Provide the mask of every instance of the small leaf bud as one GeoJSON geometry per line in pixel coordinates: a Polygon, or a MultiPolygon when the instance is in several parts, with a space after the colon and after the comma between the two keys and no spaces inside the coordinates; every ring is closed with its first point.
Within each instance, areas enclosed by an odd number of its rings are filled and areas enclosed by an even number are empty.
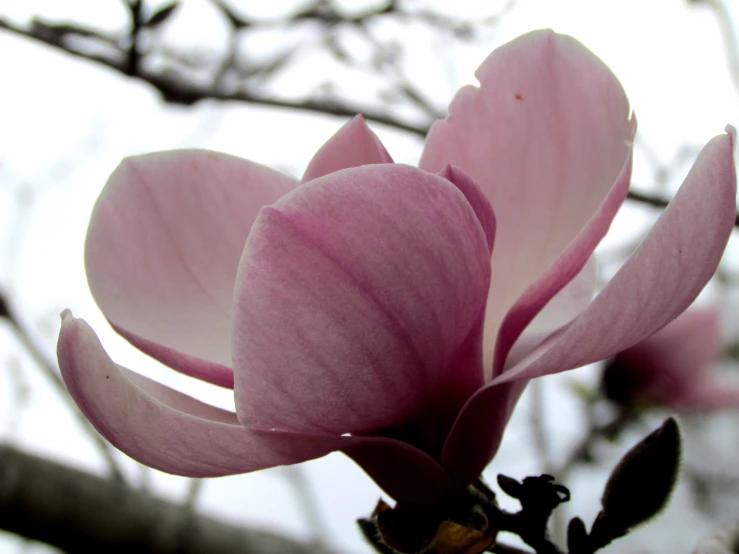
{"type": "Polygon", "coordinates": [[[603,508],[594,524],[591,534],[596,543],[605,545],[612,540],[627,533],[629,529],[646,521],[658,514],[666,506],[676,482],[680,459],[681,445],[679,429],[675,419],[668,418],[663,425],[634,446],[621,460],[613,471],[606,485],[601,502],[603,508]]]}

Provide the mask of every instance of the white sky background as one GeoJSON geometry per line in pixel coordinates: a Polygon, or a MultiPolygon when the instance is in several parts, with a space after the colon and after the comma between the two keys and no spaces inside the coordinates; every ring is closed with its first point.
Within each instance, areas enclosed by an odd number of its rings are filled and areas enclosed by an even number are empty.
{"type": "MultiPolygon", "coordinates": [[[[237,104],[201,103],[193,107],[163,106],[155,90],[110,71],[51,50],[39,44],[0,32],[0,285],[12,293],[18,308],[52,354],[55,346],[59,312],[66,306],[91,323],[116,361],[213,402],[228,405],[230,395],[161,368],[137,352],[110,330],[90,297],[84,274],[82,247],[90,210],[108,175],[125,155],[188,146],[226,151],[299,175],[312,154],[346,120],[337,118],[237,104]]],[[[449,63],[434,58],[420,29],[417,47],[410,49],[409,75],[434,104],[443,109],[459,86],[471,81],[474,69],[493,47],[532,29],[546,27],[575,36],[605,61],[623,82],[639,120],[639,140],[653,151],[659,164],[667,164],[681,147],[700,147],[729,123],[738,124],[739,98],[727,70],[724,46],[712,11],[680,0],[521,0],[485,45],[449,48],[438,39],[430,45],[454,57],[449,63]]],[[[0,440],[95,471],[105,468],[97,451],[80,431],[69,409],[37,371],[5,327],[0,328],[0,440]]],[[[305,538],[311,533],[284,468],[207,482],[198,501],[199,509],[238,522],[263,525],[305,538]]],[[[327,537],[341,552],[371,552],[361,540],[354,521],[370,512],[380,493],[368,478],[344,456],[335,454],[300,466],[316,496],[327,537]]],[[[602,552],[685,552],[712,523],[690,511],[686,490],[680,489],[664,518],[602,552]]],[[[115,29],[124,16],[118,1],[0,1],[0,17],[62,14],[74,21],[95,21],[115,29]]],[[[490,483],[498,471],[520,478],[540,470],[533,452],[525,400],[506,436],[505,446],[487,473],[490,483]]],[[[562,386],[574,375],[586,379],[593,371],[581,370],[547,382],[547,407],[557,455],[564,456],[567,445],[583,432],[581,418],[562,386]]],[[[573,487],[574,508],[589,523],[595,514],[605,472],[589,470],[573,487]]],[[[420,153],[420,140],[373,124],[396,161],[414,164],[420,153]]],[[[191,14],[186,40],[210,45],[218,35],[220,23],[197,16],[199,0],[189,0],[191,14]]],[[[650,217],[636,209],[628,209],[629,217],[621,217],[607,245],[622,243],[624,235],[634,235],[650,217]]],[[[180,500],[187,490],[187,480],[151,472],[152,487],[166,496],[180,500]]],[[[309,89],[320,61],[312,60],[302,75],[281,81],[281,91],[309,89]]],[[[634,183],[654,183],[654,161],[637,148],[634,183]]],[[[454,6],[454,14],[481,12],[490,2],[437,0],[436,6],[454,6]]],[[[0,538],[0,553],[49,552],[44,546],[27,547],[12,537],[0,538]]],[[[612,449],[613,460],[637,439],[637,433],[612,449]]],[[[364,94],[362,83],[346,82],[346,90],[364,94]]],[[[131,476],[138,480],[140,471],[130,463],[131,476]]],[[[286,1],[265,3],[276,11],[286,1]]],[[[678,168],[681,178],[690,164],[678,168]]],[[[703,448],[713,448],[708,437],[703,448]]]]}

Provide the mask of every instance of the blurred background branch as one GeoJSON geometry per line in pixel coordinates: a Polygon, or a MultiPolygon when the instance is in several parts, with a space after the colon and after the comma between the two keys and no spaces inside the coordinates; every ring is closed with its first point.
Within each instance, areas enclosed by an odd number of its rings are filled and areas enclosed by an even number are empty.
{"type": "MultiPolygon", "coordinates": [[[[32,17],[28,24],[18,24],[0,17],[0,29],[38,41],[78,57],[106,66],[132,78],[148,83],[159,92],[163,101],[171,104],[190,105],[204,100],[231,101],[347,117],[362,113],[365,119],[424,138],[434,120],[445,117],[444,111],[430,102],[405,74],[401,63],[402,49],[398,41],[382,39],[376,23],[388,20],[420,24],[461,41],[479,41],[489,38],[499,20],[514,7],[516,0],[509,0],[496,12],[473,21],[454,20],[410,1],[394,0],[356,14],[345,13],[329,0],[317,0],[287,16],[269,19],[250,17],[225,0],[210,0],[210,4],[228,24],[226,46],[219,59],[207,61],[174,49],[161,39],[168,25],[175,25],[181,1],[171,2],[149,12],[141,1],[126,1],[129,17],[128,33],[124,35],[109,34],[77,24],[48,21],[40,16],[32,17]],[[278,78],[290,64],[298,62],[304,48],[323,48],[336,62],[381,79],[386,107],[376,107],[336,94],[335,83],[327,81],[314,91],[302,91],[298,98],[278,95],[268,81],[278,78]],[[267,55],[253,56],[244,45],[253,36],[277,28],[287,36],[307,34],[311,39],[294,40],[289,46],[282,45],[267,55]],[[361,47],[370,51],[361,62],[345,42],[362,41],[361,47]]],[[[722,34],[725,38],[732,76],[739,84],[739,54],[727,7],[719,0],[705,0],[716,12],[722,34]]],[[[627,194],[630,200],[660,209],[667,206],[670,199],[638,187],[627,194]]]]}
{"type": "Polygon", "coordinates": [[[111,477],[115,480],[124,480],[124,476],[112,453],[114,449],[92,426],[72,400],[67,391],[55,362],[52,361],[33,337],[30,331],[23,322],[20,315],[15,312],[8,298],[0,292],[0,319],[8,322],[14,331],[19,341],[35,362],[35,364],[49,381],[53,384],[60,397],[70,408],[78,421],[81,428],[88,436],[99,450],[107,464],[111,477]]]}
{"type": "Polygon", "coordinates": [[[144,554],[202,554],[207,552],[229,554],[325,554],[329,551],[317,545],[293,540],[277,534],[228,524],[195,512],[189,506],[172,503],[132,488],[122,481],[103,478],[0,444],[0,529],[55,546],[69,553],[144,554]]]}

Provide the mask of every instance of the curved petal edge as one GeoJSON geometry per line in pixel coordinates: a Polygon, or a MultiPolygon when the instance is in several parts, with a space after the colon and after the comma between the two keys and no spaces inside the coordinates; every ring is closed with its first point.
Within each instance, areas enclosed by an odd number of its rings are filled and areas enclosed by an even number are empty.
{"type": "Polygon", "coordinates": [[[295,463],[322,456],[337,448],[336,438],[245,429],[238,423],[234,414],[208,405],[118,366],[107,355],[94,332],[84,320],[74,318],[68,310],[64,312],[57,350],[62,376],[70,394],[93,426],[116,447],[138,461],[159,470],[184,476],[207,477],[242,473],[279,465],[295,463]]]}
{"type": "Polygon", "coordinates": [[[134,346],[151,357],[173,369],[184,374],[221,387],[233,389],[234,385],[234,378],[232,369],[221,364],[185,354],[176,350],[134,334],[109,321],[114,330],[134,346]]]}
{"type": "Polygon", "coordinates": [[[537,354],[496,378],[494,382],[532,378],[578,367],[613,356],[657,332],[689,307],[715,272],[733,228],[736,216],[736,173],[733,156],[734,130],[729,128],[729,133],[715,137],[705,146],[676,195],[640,245],[585,312],[546,341],[537,354]]]}

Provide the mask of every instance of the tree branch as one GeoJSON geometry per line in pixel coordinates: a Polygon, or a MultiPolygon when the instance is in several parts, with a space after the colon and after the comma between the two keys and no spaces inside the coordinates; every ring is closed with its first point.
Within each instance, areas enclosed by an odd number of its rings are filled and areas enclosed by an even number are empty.
{"type": "MultiPolygon", "coordinates": [[[[49,24],[35,18],[28,29],[0,18],[0,29],[44,43],[74,56],[106,66],[130,77],[153,86],[161,95],[164,101],[172,104],[191,105],[201,100],[235,101],[258,105],[349,117],[362,113],[367,120],[410,133],[422,138],[427,135],[431,122],[420,124],[401,120],[387,113],[369,109],[358,104],[333,99],[321,100],[311,99],[297,100],[277,99],[266,93],[240,88],[236,90],[225,90],[215,87],[197,84],[169,72],[161,74],[149,72],[137,60],[135,64],[136,72],[131,71],[130,51],[117,56],[109,56],[76,49],[68,44],[68,39],[78,37],[97,40],[106,45],[115,47],[115,40],[91,30],[67,24],[49,24]]],[[[627,199],[658,208],[665,208],[670,200],[665,198],[630,190],[627,199]]],[[[739,214],[734,225],[739,228],[739,214]]],[[[251,24],[241,22],[245,28],[251,24]]]]}
{"type": "Polygon", "coordinates": [[[326,550],[270,532],[231,525],[196,513],[185,506],[175,504],[138,491],[123,483],[97,476],[17,450],[9,446],[0,444],[0,529],[52,545],[70,553],[104,552],[108,554],[201,554],[205,552],[224,554],[327,554],[326,550]]]}
{"type": "Polygon", "coordinates": [[[139,65],[136,74],[130,73],[128,58],[110,57],[100,54],[77,50],[67,45],[67,39],[71,36],[82,36],[110,44],[111,39],[89,30],[66,25],[51,25],[34,18],[31,26],[27,29],[4,20],[0,17],[0,28],[15,34],[39,41],[77,57],[106,66],[137,80],[145,82],[157,89],[165,102],[184,105],[191,105],[201,100],[208,99],[223,101],[236,101],[253,104],[306,111],[346,117],[352,117],[361,112],[366,119],[423,137],[427,134],[429,126],[401,121],[385,113],[369,110],[362,106],[335,100],[319,100],[307,99],[298,101],[274,98],[269,95],[242,89],[230,91],[218,90],[181,79],[171,74],[156,74],[147,71],[139,65]]]}
{"type": "Polygon", "coordinates": [[[131,19],[130,42],[126,53],[125,72],[127,75],[134,76],[138,75],[140,66],[139,37],[142,26],[142,0],[129,0],[126,4],[131,19]]]}

